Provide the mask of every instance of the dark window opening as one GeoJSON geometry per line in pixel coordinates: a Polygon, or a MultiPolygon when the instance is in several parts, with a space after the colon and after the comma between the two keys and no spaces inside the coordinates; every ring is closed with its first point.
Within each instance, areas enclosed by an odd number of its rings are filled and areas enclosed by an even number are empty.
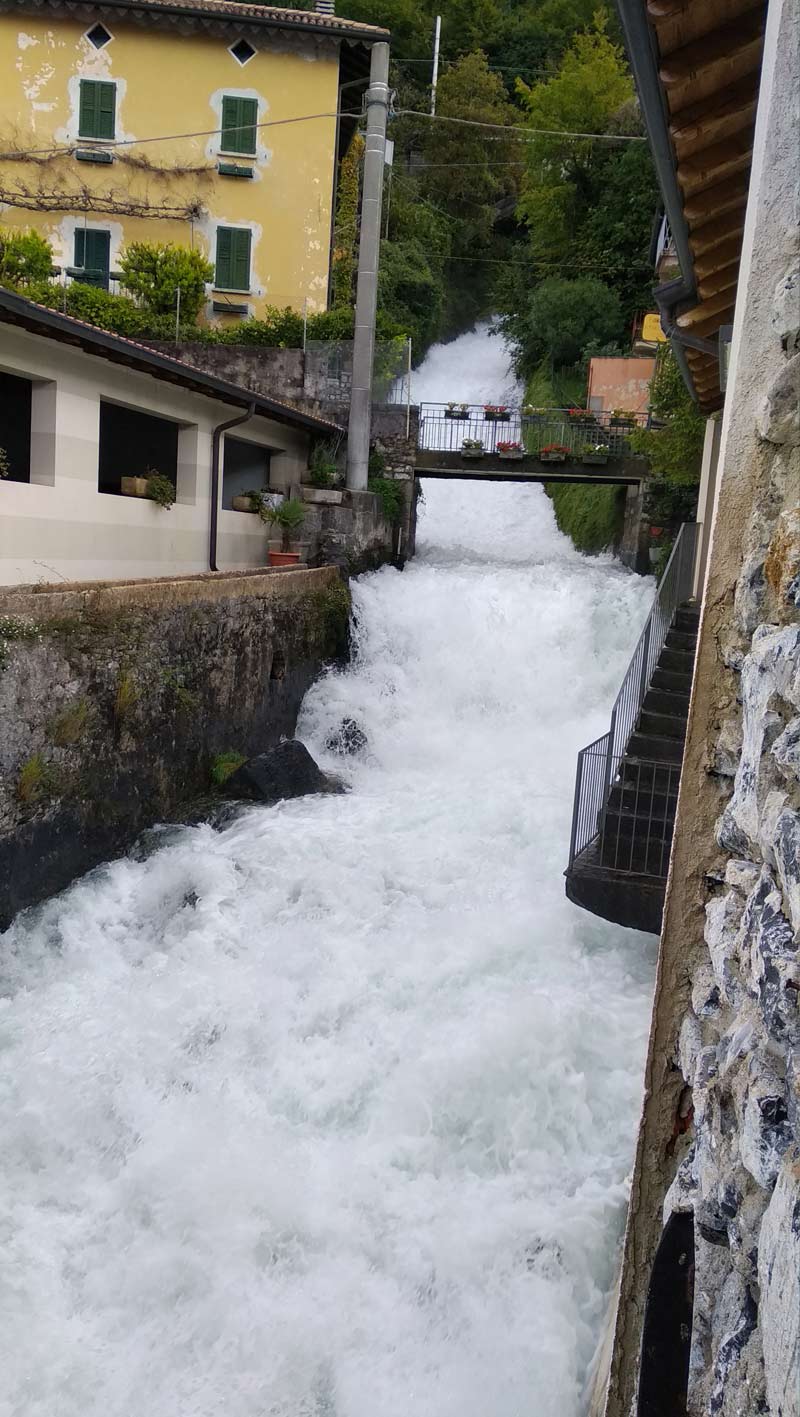
{"type": "Polygon", "coordinates": [[[645,1307],[638,1396],[637,1417],[673,1417],[686,1412],[693,1315],[694,1259],[694,1213],[675,1212],[671,1215],[663,1232],[653,1264],[645,1307]]]}
{"type": "Polygon", "coordinates": [[[11,374],[0,373],[0,444],[9,470],[7,476],[0,480],[0,489],[5,481],[30,483],[31,442],[32,382],[11,374]]]}
{"type": "Polygon", "coordinates": [[[98,491],[118,495],[121,491],[121,478],[135,476],[141,477],[156,471],[176,485],[178,452],[179,425],[159,417],[100,401],[100,414],[98,491]]]}
{"type": "Polygon", "coordinates": [[[244,65],[255,55],[256,50],[249,42],[244,39],[240,39],[231,47],[230,52],[240,65],[244,65]]]}
{"type": "Polygon", "coordinates": [[[76,273],[73,278],[81,283],[92,285],[105,290],[109,289],[110,261],[110,231],[80,228],[75,230],[74,259],[74,269],[76,273]]]}
{"type": "Polygon", "coordinates": [[[112,36],[102,24],[97,23],[88,31],[86,37],[95,48],[99,50],[111,41],[112,36]]]}
{"type": "Polygon", "coordinates": [[[269,485],[270,463],[269,449],[226,435],[224,443],[222,490],[222,509],[231,509],[233,497],[267,489],[269,485]]]}

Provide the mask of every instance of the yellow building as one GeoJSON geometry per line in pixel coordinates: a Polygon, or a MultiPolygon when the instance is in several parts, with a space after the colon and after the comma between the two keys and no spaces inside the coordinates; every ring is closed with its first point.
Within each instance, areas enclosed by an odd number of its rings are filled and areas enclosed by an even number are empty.
{"type": "Polygon", "coordinates": [[[326,13],[283,10],[222,0],[106,0],[97,5],[61,0],[0,0],[0,223],[8,227],[34,227],[52,242],[55,264],[69,275],[111,289],[121,250],[131,241],[168,242],[200,248],[216,268],[206,312],[209,318],[260,314],[265,305],[326,309],[337,169],[354,129],[355,118],[336,119],[339,108],[357,114],[368,75],[370,44],[388,38],[385,31],[326,13]]]}

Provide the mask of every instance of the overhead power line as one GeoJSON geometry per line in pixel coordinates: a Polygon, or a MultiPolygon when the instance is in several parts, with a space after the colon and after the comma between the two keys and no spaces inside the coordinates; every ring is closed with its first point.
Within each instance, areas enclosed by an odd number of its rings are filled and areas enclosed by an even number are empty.
{"type": "Polygon", "coordinates": [[[397,109],[394,116],[411,116],[421,118],[438,123],[445,122],[482,129],[495,131],[502,135],[517,133],[530,137],[551,136],[560,139],[568,138],[582,140],[587,139],[614,142],[646,142],[647,138],[642,135],[603,134],[566,130],[553,130],[521,125],[509,125],[489,123],[437,113],[435,116],[420,110],[397,109]]]}

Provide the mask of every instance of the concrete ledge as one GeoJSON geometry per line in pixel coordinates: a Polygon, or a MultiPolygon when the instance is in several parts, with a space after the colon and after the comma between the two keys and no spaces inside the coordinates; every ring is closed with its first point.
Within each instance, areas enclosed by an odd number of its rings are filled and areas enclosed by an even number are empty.
{"type": "Polygon", "coordinates": [[[502,460],[488,451],[482,459],[465,459],[459,452],[419,449],[417,456],[416,476],[423,477],[515,482],[552,483],[563,482],[577,484],[606,485],[639,485],[648,476],[649,466],[644,458],[631,456],[612,459],[605,466],[593,467],[574,459],[561,463],[542,463],[534,453],[517,460],[502,460]]]}
{"type": "Polygon", "coordinates": [[[211,603],[234,599],[290,600],[334,583],[340,577],[336,567],[311,568],[259,569],[190,575],[184,577],[110,581],[97,581],[5,587],[0,590],[0,614],[45,618],[79,613],[90,609],[95,612],[106,613],[125,608],[156,606],[161,608],[199,603],[211,603]]]}

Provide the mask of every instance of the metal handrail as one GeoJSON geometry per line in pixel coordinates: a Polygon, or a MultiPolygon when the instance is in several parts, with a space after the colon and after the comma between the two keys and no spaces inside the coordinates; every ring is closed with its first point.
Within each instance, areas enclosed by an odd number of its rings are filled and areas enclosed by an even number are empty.
{"type": "Polygon", "coordinates": [[[586,447],[601,446],[609,456],[628,456],[631,450],[629,436],[634,427],[650,427],[650,414],[626,414],[619,416],[606,410],[544,409],[533,411],[526,405],[497,405],[465,404],[452,407],[443,403],[422,402],[419,406],[419,447],[444,451],[460,451],[464,439],[480,442],[486,452],[493,453],[501,442],[520,443],[527,451],[536,451],[542,446],[559,445],[576,454],[586,447]]]}
{"type": "Polygon", "coordinates": [[[653,603],[612,710],[609,732],[582,750],[578,757],[569,860],[570,868],[576,857],[596,838],[603,839],[606,812],[611,791],[638,720],[647,691],[678,607],[692,596],[694,559],[698,530],[697,523],[685,523],[680,528],[664,572],[658,585],[653,603]],[[597,766],[601,756],[603,761],[601,773],[597,766]]]}

